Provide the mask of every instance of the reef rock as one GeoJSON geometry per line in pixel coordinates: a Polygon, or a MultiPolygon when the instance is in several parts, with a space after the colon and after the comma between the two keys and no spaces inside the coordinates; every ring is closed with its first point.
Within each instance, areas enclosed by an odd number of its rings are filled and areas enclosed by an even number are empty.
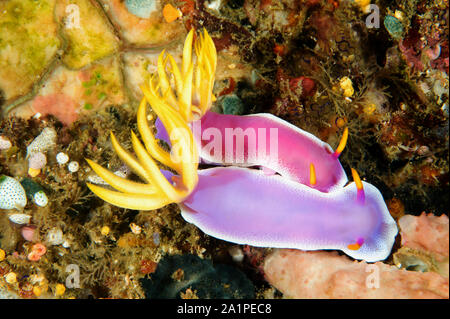
{"type": "Polygon", "coordinates": [[[265,260],[264,269],[266,280],[283,293],[286,298],[374,298],[403,299],[410,298],[415,299],[422,298],[426,299],[443,298],[449,298],[449,283],[447,279],[434,272],[425,273],[398,269],[399,268],[379,262],[372,264],[364,262],[353,261],[347,257],[341,256],[336,252],[319,251],[315,252],[307,252],[298,250],[278,249],[265,260]]]}
{"type": "Polygon", "coordinates": [[[402,245],[410,248],[423,250],[443,256],[448,257],[449,255],[449,219],[445,214],[439,217],[432,214],[428,214],[422,213],[420,216],[406,215],[399,220],[399,224],[401,231],[402,245]]]}
{"type": "Polygon", "coordinates": [[[183,298],[181,299],[206,298],[228,299],[233,298],[254,298],[254,286],[244,273],[238,269],[228,265],[220,264],[213,264],[211,260],[203,259],[194,255],[189,254],[181,255],[165,256],[159,263],[155,273],[151,275],[151,278],[145,278],[141,279],[141,284],[147,298],[152,299],[162,299],[183,298]]]}
{"type": "Polygon", "coordinates": [[[410,270],[429,271],[433,271],[438,273],[447,278],[449,277],[449,218],[445,215],[438,217],[432,214],[428,214],[422,213],[420,216],[406,215],[399,219],[402,247],[394,255],[394,261],[397,266],[410,270]]]}

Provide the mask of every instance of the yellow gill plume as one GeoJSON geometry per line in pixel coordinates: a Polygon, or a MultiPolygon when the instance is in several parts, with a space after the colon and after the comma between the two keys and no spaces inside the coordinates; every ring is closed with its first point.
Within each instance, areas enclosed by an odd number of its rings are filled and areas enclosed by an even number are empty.
{"type": "Polygon", "coordinates": [[[185,121],[189,123],[197,119],[207,112],[215,98],[212,92],[214,82],[217,60],[217,55],[214,43],[205,28],[202,34],[198,35],[198,39],[194,42],[194,31],[192,28],[186,38],[183,50],[181,69],[177,65],[174,58],[169,54],[165,55],[165,50],[161,53],[158,59],[157,68],[159,80],[159,86],[162,95],[169,105],[182,115],[185,121]],[[195,59],[192,51],[193,43],[195,54],[195,59]]]}
{"type": "Polygon", "coordinates": [[[111,132],[111,139],[113,147],[120,159],[128,165],[145,183],[134,182],[118,176],[92,161],[87,160],[93,170],[117,191],[111,190],[88,183],[88,187],[99,197],[112,204],[124,208],[144,210],[150,210],[159,208],[173,202],[179,203],[189,195],[197,184],[198,151],[191,131],[187,124],[200,117],[207,112],[215,98],[212,92],[217,61],[217,55],[214,43],[206,30],[200,34],[194,44],[194,31],[193,28],[187,35],[183,50],[181,69],[177,65],[173,57],[163,51],[158,58],[157,67],[158,76],[150,78],[149,85],[141,86],[144,96],[140,104],[137,115],[138,128],[143,142],[132,132],[131,137],[133,148],[137,158],[123,148],[111,132]],[[158,143],[148,125],[146,113],[147,102],[162,121],[170,137],[172,148],[170,153],[166,152],[158,143]],[[178,173],[175,186],[167,180],[161,172],[155,160],[169,167],[178,173]],[[195,58],[192,53],[193,44],[195,52],[195,58]]]}
{"type": "Polygon", "coordinates": [[[198,181],[197,169],[198,165],[198,153],[193,136],[182,115],[172,109],[158,92],[154,79],[152,78],[149,86],[141,86],[145,96],[140,104],[137,116],[138,129],[143,140],[143,144],[135,134],[131,132],[132,145],[137,158],[121,147],[113,133],[110,134],[113,147],[120,159],[124,162],[139,176],[144,180],[147,184],[131,181],[118,176],[92,161],[87,160],[92,169],[112,187],[117,191],[112,190],[88,183],[87,184],[91,191],[104,200],[116,206],[124,208],[140,210],[151,210],[159,208],[171,203],[178,203],[184,200],[194,189],[198,181]],[[172,147],[170,154],[160,147],[148,125],[146,113],[147,101],[161,120],[169,134],[172,147]],[[175,186],[165,178],[154,159],[176,171],[181,177],[181,181],[175,186]]]}

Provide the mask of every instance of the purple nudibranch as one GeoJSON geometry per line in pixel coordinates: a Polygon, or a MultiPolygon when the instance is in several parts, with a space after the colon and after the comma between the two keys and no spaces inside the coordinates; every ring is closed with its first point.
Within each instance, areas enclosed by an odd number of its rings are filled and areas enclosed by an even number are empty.
{"type": "Polygon", "coordinates": [[[335,192],[325,193],[277,175],[267,176],[260,170],[235,167],[216,167],[199,171],[199,183],[189,197],[180,205],[183,218],[187,221],[194,224],[210,236],[235,243],[263,247],[290,248],[308,250],[337,249],[356,259],[361,259],[371,262],[382,260],[388,257],[397,234],[397,227],[388,210],[381,194],[373,185],[363,182],[365,197],[364,204],[357,200],[357,188],[353,182],[335,192]],[[360,246],[356,250],[348,247],[356,244],[360,246]]]}

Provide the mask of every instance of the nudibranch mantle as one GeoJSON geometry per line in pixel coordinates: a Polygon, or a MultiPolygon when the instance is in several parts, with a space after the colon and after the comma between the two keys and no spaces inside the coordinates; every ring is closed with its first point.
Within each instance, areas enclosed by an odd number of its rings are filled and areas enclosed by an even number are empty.
{"type": "MultiPolygon", "coordinates": [[[[272,170],[289,179],[309,186],[324,192],[329,192],[342,187],[349,181],[338,158],[339,154],[333,151],[329,144],[322,141],[314,135],[299,128],[269,113],[263,113],[240,116],[241,115],[226,115],[209,111],[204,114],[202,118],[190,124],[194,137],[199,148],[199,154],[202,160],[211,163],[244,167],[259,166],[272,170]],[[310,184],[310,164],[314,164],[317,183],[313,185],[310,184]]],[[[157,130],[156,137],[168,142],[169,138],[164,127],[158,117],[155,123],[157,130]]]]}
{"type": "Polygon", "coordinates": [[[187,221],[194,224],[207,234],[216,238],[236,243],[261,247],[290,248],[306,250],[321,250],[328,249],[339,250],[356,259],[362,259],[371,262],[385,259],[389,254],[398,231],[396,224],[389,212],[379,191],[371,184],[363,182],[365,197],[364,203],[358,202],[356,183],[351,183],[339,191],[324,193],[276,175],[266,176],[262,171],[236,167],[218,167],[199,171],[199,183],[189,197],[180,205],[183,218],[187,221]],[[353,250],[348,247],[360,241],[360,248],[353,250]]]}
{"type": "MultiPolygon", "coordinates": [[[[205,150],[205,146],[210,142],[211,138],[199,135],[196,131],[196,122],[192,124],[194,136],[198,145],[202,146],[199,153],[202,158],[211,162],[244,166],[262,165],[292,180],[325,192],[330,192],[338,188],[342,188],[348,181],[346,174],[329,144],[325,143],[315,136],[271,114],[263,113],[243,116],[219,114],[209,111],[200,120],[201,129],[203,133],[215,128],[221,133],[223,151],[227,150],[227,129],[239,128],[244,132],[254,132],[256,142],[254,146],[257,151],[262,139],[267,144],[263,148],[267,152],[252,152],[246,137],[244,140],[244,164],[238,164],[234,162],[227,163],[224,152],[217,155],[205,150]],[[314,164],[317,182],[315,185],[310,185],[310,172],[309,168],[311,163],[314,164]],[[277,143],[272,143],[275,138],[277,143]]],[[[232,157],[236,159],[236,147],[234,147],[232,157]]]]}

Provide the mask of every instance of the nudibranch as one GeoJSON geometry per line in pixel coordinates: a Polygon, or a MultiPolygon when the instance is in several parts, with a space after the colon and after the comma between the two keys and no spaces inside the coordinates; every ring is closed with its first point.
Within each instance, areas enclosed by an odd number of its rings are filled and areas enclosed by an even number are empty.
{"type": "MultiPolygon", "coordinates": [[[[361,181],[356,171],[351,170],[355,182],[343,187],[334,187],[332,192],[324,192],[311,186],[318,185],[318,177],[314,163],[307,166],[309,183],[300,183],[280,175],[267,175],[262,171],[244,167],[220,167],[198,170],[199,151],[189,123],[189,117],[202,112],[213,99],[211,82],[203,77],[191,91],[180,84],[176,84],[176,94],[171,94],[171,86],[168,80],[161,80],[165,75],[159,74],[159,81],[153,76],[147,85],[141,87],[146,97],[141,101],[137,114],[137,125],[142,141],[132,132],[131,137],[135,156],[123,148],[111,132],[112,144],[117,154],[145,183],[136,182],[118,176],[92,161],[87,160],[93,170],[114,189],[110,189],[87,183],[88,187],[103,200],[120,207],[139,210],[153,210],[171,203],[179,204],[184,219],[200,228],[205,233],[220,239],[240,244],[267,247],[290,248],[308,250],[333,249],[340,250],[354,258],[371,262],[384,259],[389,255],[397,232],[397,227],[386,206],[380,193],[373,185],[361,181]],[[170,153],[161,147],[150,129],[146,113],[147,103],[151,106],[168,133],[171,146],[170,153]],[[209,94],[208,98],[197,97],[197,108],[189,107],[188,101],[192,94],[209,94]],[[173,174],[160,169],[156,161],[170,168],[173,174]],[[184,97],[185,104],[179,101],[184,97]]],[[[171,66],[173,72],[191,75],[211,72],[212,68],[204,66],[204,60],[193,73],[191,64],[185,68],[183,63],[182,71],[174,71],[175,67],[171,66]]],[[[199,51],[206,46],[207,32],[197,45],[197,64],[199,51]]],[[[197,75],[193,82],[199,81],[197,75]]]]}
{"type": "MultiPolygon", "coordinates": [[[[344,186],[349,181],[338,159],[345,146],[349,131],[346,129],[337,150],[333,152],[330,146],[313,135],[271,114],[255,114],[243,116],[219,114],[209,111],[214,98],[212,91],[217,58],[214,44],[207,32],[196,42],[195,49],[197,57],[197,67],[194,72],[194,63],[192,57],[193,32],[191,30],[186,39],[183,52],[181,71],[170,54],[165,57],[164,50],[159,57],[157,66],[161,89],[166,97],[166,101],[173,109],[177,110],[191,127],[198,146],[201,159],[207,162],[227,165],[248,166],[260,166],[266,169],[280,174],[286,177],[324,192],[329,192],[344,186]],[[171,88],[166,70],[169,65],[171,69],[175,85],[175,93],[171,88]],[[314,185],[310,182],[315,179],[314,185]]],[[[170,143],[166,130],[158,117],[155,123],[158,131],[156,137],[170,143]]],[[[149,100],[149,92],[143,87],[144,96],[149,100]]]]}
{"type": "Polygon", "coordinates": [[[278,175],[267,176],[259,170],[236,167],[216,167],[199,171],[199,182],[193,193],[182,202],[181,207],[182,215],[185,220],[195,225],[208,235],[235,243],[263,247],[290,248],[306,250],[321,250],[328,249],[339,250],[356,259],[363,259],[369,262],[382,260],[388,257],[397,233],[397,226],[390,214],[379,191],[370,183],[360,182],[363,188],[358,189],[355,183],[351,183],[337,191],[330,193],[324,193],[302,184],[291,181],[278,175]]]}
{"type": "Polygon", "coordinates": [[[397,231],[397,227],[388,210],[379,191],[369,183],[361,182],[354,170],[355,182],[332,192],[326,193],[278,175],[267,175],[259,170],[237,167],[218,167],[197,171],[196,150],[192,133],[187,127],[179,113],[173,112],[155,92],[153,87],[147,91],[152,92],[150,104],[165,125],[171,137],[172,150],[170,154],[158,147],[146,120],[146,99],[141,103],[137,116],[138,128],[145,145],[132,133],[132,141],[137,160],[121,147],[112,134],[112,144],[120,158],[137,174],[149,184],[143,184],[125,179],[88,160],[93,170],[116,190],[111,190],[91,184],[87,186],[99,197],[114,205],[128,209],[150,210],[162,207],[172,202],[180,204],[183,219],[194,224],[207,234],[226,241],[257,246],[301,249],[305,250],[338,249],[356,259],[363,259],[370,262],[385,259],[390,253],[397,231]],[[158,159],[179,174],[172,176],[173,186],[158,168],[153,158],[158,159]]]}

